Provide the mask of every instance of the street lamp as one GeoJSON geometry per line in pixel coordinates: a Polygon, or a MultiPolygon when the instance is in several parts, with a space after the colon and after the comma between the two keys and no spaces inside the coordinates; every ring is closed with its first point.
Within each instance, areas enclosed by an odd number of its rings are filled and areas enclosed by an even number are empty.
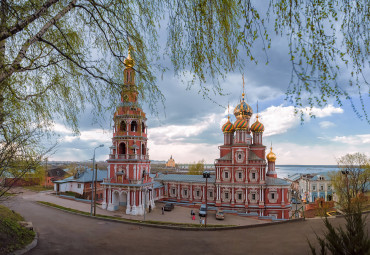
{"type": "Polygon", "coordinates": [[[95,165],[95,151],[96,149],[104,146],[103,144],[99,145],[98,147],[94,148],[93,161],[93,167],[92,182],[91,199],[91,209],[90,216],[94,215],[93,214],[93,200],[95,204],[94,191],[94,179],[95,171],[94,173],[95,165]]]}
{"type": "Polygon", "coordinates": [[[146,197],[149,190],[149,192],[153,190],[150,188],[147,189],[145,189],[144,192],[144,220],[145,222],[146,208],[146,197]]]}
{"type": "Polygon", "coordinates": [[[346,170],[342,170],[341,172],[344,176],[345,174],[346,179],[347,193],[348,206],[347,211],[348,209],[347,213],[349,213],[350,207],[350,201],[351,203],[350,198],[351,200],[350,195],[349,184],[348,177],[349,171],[347,168],[346,170]]]}
{"type": "Polygon", "coordinates": [[[206,186],[205,199],[206,207],[205,222],[205,228],[207,223],[208,207],[207,203],[208,191],[207,186],[208,182],[209,181],[207,181],[209,177],[210,179],[210,172],[208,171],[204,171],[203,174],[203,178],[207,179],[206,180],[206,186]]]}

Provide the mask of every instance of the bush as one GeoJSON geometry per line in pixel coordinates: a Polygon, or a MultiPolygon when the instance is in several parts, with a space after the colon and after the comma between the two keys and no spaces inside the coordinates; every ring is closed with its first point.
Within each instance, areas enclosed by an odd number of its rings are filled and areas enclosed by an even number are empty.
{"type": "Polygon", "coordinates": [[[21,225],[17,222],[23,220],[23,217],[9,209],[4,206],[0,206],[0,241],[1,245],[0,248],[0,254],[7,254],[15,250],[20,249],[30,243],[34,239],[35,233],[32,231],[25,228],[21,226],[21,225]]]}

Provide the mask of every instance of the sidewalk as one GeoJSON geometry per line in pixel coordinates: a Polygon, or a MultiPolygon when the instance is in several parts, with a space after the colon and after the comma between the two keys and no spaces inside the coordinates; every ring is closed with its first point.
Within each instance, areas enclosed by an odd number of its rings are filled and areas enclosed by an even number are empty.
{"type": "MultiPolygon", "coordinates": [[[[193,209],[196,213],[196,220],[192,220],[190,215],[192,208],[184,207],[176,205],[173,211],[165,211],[163,215],[161,209],[164,203],[156,202],[156,206],[150,213],[146,213],[145,218],[147,220],[181,223],[199,224],[198,210],[193,209]]],[[[20,195],[23,199],[33,201],[41,201],[53,203],[64,207],[86,212],[90,212],[90,203],[76,201],[63,198],[50,194],[52,192],[40,192],[38,193],[22,189],[23,193],[20,195]]],[[[269,221],[255,219],[251,218],[228,214],[225,215],[225,220],[219,220],[215,219],[215,212],[210,210],[207,220],[207,224],[222,225],[232,225],[241,226],[268,223],[269,221]]],[[[96,214],[125,218],[125,219],[144,220],[144,216],[134,216],[125,214],[125,207],[120,207],[119,210],[113,212],[102,209],[100,205],[97,205],[96,210],[96,214]]]]}

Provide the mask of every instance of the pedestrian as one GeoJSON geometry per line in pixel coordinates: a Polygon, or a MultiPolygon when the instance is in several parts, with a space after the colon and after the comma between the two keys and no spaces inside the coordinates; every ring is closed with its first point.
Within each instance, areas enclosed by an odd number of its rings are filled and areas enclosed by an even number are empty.
{"type": "Polygon", "coordinates": [[[149,214],[152,210],[152,208],[150,204],[149,207],[149,214]]]}
{"type": "Polygon", "coordinates": [[[202,221],[201,225],[204,225],[205,223],[204,219],[202,219],[202,221]]]}
{"type": "Polygon", "coordinates": [[[192,215],[192,220],[195,220],[195,215],[196,214],[192,215]]]}
{"type": "Polygon", "coordinates": [[[199,220],[200,224],[201,226],[202,224],[202,220],[201,215],[199,220]]]}
{"type": "Polygon", "coordinates": [[[164,205],[162,208],[162,215],[164,215],[164,205]]]}
{"type": "Polygon", "coordinates": [[[194,214],[193,210],[191,210],[191,216],[195,215],[194,214]]]}

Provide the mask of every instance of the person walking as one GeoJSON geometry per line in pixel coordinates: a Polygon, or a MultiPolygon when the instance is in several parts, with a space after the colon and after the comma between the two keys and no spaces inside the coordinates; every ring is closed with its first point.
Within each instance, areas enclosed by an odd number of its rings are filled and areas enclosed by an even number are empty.
{"type": "Polygon", "coordinates": [[[162,208],[162,215],[164,215],[164,205],[162,208]]]}

